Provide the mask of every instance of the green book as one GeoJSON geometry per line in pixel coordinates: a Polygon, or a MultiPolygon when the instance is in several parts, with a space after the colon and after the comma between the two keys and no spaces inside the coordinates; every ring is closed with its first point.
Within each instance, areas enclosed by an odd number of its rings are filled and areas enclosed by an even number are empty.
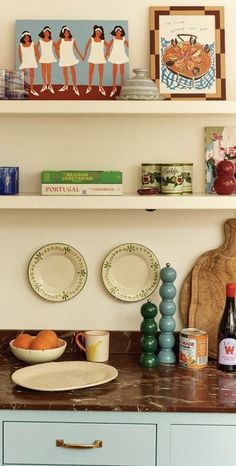
{"type": "Polygon", "coordinates": [[[50,184],[50,183],[57,184],[62,184],[60,183],[69,184],[122,184],[122,172],[118,171],[99,171],[77,170],[53,171],[49,170],[45,170],[41,172],[41,183],[45,183],[50,184]]]}

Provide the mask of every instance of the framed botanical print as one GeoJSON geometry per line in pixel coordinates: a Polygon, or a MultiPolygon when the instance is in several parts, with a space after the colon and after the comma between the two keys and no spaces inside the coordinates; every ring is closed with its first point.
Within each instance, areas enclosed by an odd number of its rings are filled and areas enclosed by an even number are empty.
{"type": "Polygon", "coordinates": [[[205,100],[226,100],[225,63],[224,7],[188,6],[172,6],[166,7],[151,6],[150,11],[150,45],[151,67],[151,78],[155,81],[159,88],[161,96],[169,100],[175,100],[179,99],[186,100],[192,99],[205,100]]]}

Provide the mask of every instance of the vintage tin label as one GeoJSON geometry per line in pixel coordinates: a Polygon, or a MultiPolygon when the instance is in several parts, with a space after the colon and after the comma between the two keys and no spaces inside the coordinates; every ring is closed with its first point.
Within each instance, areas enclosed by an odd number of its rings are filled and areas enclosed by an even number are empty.
{"type": "Polygon", "coordinates": [[[179,362],[180,366],[185,367],[191,369],[198,369],[202,368],[207,367],[208,361],[208,336],[206,332],[198,329],[192,328],[183,329],[180,333],[179,344],[179,362]]]}
{"type": "Polygon", "coordinates": [[[164,194],[183,194],[183,185],[182,168],[182,164],[168,164],[164,165],[164,163],[161,167],[161,192],[164,194]]]}
{"type": "Polygon", "coordinates": [[[191,193],[193,192],[192,187],[193,166],[193,164],[192,163],[182,164],[182,169],[183,187],[183,193],[191,193]]]}
{"type": "Polygon", "coordinates": [[[161,193],[161,166],[160,164],[150,163],[143,163],[142,166],[142,187],[149,188],[157,188],[159,193],[160,191],[161,193]]]}

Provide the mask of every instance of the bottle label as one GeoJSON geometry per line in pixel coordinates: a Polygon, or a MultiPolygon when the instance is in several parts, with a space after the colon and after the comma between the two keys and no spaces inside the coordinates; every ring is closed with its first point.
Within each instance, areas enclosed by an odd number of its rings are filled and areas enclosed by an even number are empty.
{"type": "Polygon", "coordinates": [[[219,363],[223,365],[236,365],[236,340],[231,338],[226,338],[221,341],[219,347],[219,363]]]}

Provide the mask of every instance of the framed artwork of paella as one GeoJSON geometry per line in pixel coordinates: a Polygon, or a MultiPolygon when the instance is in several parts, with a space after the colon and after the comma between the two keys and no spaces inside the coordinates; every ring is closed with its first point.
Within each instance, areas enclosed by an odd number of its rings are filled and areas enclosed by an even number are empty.
{"type": "Polygon", "coordinates": [[[192,99],[205,100],[226,100],[225,63],[225,42],[224,19],[224,7],[188,6],[151,6],[150,11],[150,45],[151,67],[151,78],[155,81],[159,88],[161,96],[169,100],[175,100],[179,99],[186,100],[192,99]]]}

